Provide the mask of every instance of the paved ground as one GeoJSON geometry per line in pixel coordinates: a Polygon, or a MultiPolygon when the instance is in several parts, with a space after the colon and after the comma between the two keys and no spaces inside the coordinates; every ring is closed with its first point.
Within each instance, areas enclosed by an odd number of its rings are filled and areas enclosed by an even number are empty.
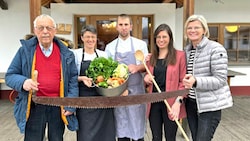
{"type": "MultiPolygon", "coordinates": [[[[235,96],[234,99],[234,106],[231,108],[224,110],[223,111],[222,116],[222,120],[215,134],[213,141],[249,141],[250,139],[250,96],[235,96]]],[[[13,115],[13,104],[10,102],[6,100],[0,100],[0,141],[23,141],[23,135],[19,133],[19,131],[16,125],[13,115]]],[[[76,140],[76,136],[75,132],[73,132],[66,130],[65,132],[65,136],[64,141],[74,141],[76,140]]],[[[151,132],[149,128],[147,128],[147,132],[145,136],[145,141],[150,141],[151,139],[151,132]]],[[[177,141],[185,141],[180,132],[178,132],[177,137],[177,141]]]]}

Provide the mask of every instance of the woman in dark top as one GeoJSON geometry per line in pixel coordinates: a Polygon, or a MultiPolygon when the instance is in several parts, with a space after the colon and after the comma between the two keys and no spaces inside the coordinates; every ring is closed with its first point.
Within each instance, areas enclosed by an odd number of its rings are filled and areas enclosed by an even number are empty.
{"type": "MultiPolygon", "coordinates": [[[[186,72],[186,65],[185,54],[183,51],[179,51],[174,48],[173,41],[173,37],[172,32],[169,26],[165,24],[160,24],[157,28],[154,33],[154,46],[151,51],[152,55],[148,57],[147,65],[156,82],[161,90],[162,91],[171,91],[184,89],[182,82],[186,72]]],[[[175,97],[167,99],[167,100],[172,110],[168,111],[166,106],[164,102],[160,102],[151,104],[149,108],[149,117],[150,127],[152,131],[153,141],[162,141],[162,127],[164,124],[165,137],[167,141],[175,141],[176,139],[177,125],[174,120],[185,117],[186,113],[185,112],[185,107],[182,101],[183,97],[175,97]]],[[[144,80],[149,87],[149,92],[158,92],[154,85],[153,87],[152,81],[149,74],[145,74],[144,80]]]]}

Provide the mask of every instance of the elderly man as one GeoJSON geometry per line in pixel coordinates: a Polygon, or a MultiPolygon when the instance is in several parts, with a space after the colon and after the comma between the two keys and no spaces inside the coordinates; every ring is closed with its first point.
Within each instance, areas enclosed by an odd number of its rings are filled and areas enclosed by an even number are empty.
{"type": "Polygon", "coordinates": [[[34,32],[36,36],[28,40],[21,40],[21,46],[13,59],[6,73],[6,84],[18,92],[18,95],[15,102],[14,113],[16,121],[21,133],[25,133],[24,141],[43,141],[46,125],[48,129],[48,139],[52,141],[63,141],[63,137],[65,126],[66,123],[71,131],[78,129],[77,120],[71,123],[68,119],[74,118],[75,109],[65,107],[57,107],[35,104],[31,99],[32,91],[36,91],[36,96],[57,97],[78,97],[77,69],[75,63],[74,54],[59,40],[55,37],[56,31],[56,22],[48,15],[39,15],[34,21],[34,32]],[[38,72],[37,82],[32,79],[35,70],[39,71],[38,72]]]}

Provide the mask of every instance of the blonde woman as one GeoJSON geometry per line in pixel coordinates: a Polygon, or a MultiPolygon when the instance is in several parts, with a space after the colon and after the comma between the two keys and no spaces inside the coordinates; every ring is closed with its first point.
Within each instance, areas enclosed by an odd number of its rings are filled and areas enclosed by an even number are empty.
{"type": "Polygon", "coordinates": [[[193,140],[194,141],[211,141],[218,125],[221,119],[221,110],[232,106],[233,104],[231,94],[229,87],[227,83],[227,77],[228,59],[227,52],[224,47],[220,44],[214,41],[208,40],[209,34],[208,26],[206,20],[203,16],[199,15],[191,15],[187,20],[185,24],[185,37],[189,40],[189,44],[185,48],[186,52],[187,62],[187,73],[183,81],[184,86],[190,89],[188,96],[186,100],[186,107],[187,117],[193,140]]]}

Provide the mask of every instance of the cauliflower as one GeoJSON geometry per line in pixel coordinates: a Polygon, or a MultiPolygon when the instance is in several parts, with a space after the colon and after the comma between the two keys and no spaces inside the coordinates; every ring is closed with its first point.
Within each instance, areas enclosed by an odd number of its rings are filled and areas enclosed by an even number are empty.
{"type": "Polygon", "coordinates": [[[113,77],[117,77],[127,79],[129,73],[128,68],[128,66],[124,64],[118,64],[118,65],[114,71],[113,72],[113,77]]]}

